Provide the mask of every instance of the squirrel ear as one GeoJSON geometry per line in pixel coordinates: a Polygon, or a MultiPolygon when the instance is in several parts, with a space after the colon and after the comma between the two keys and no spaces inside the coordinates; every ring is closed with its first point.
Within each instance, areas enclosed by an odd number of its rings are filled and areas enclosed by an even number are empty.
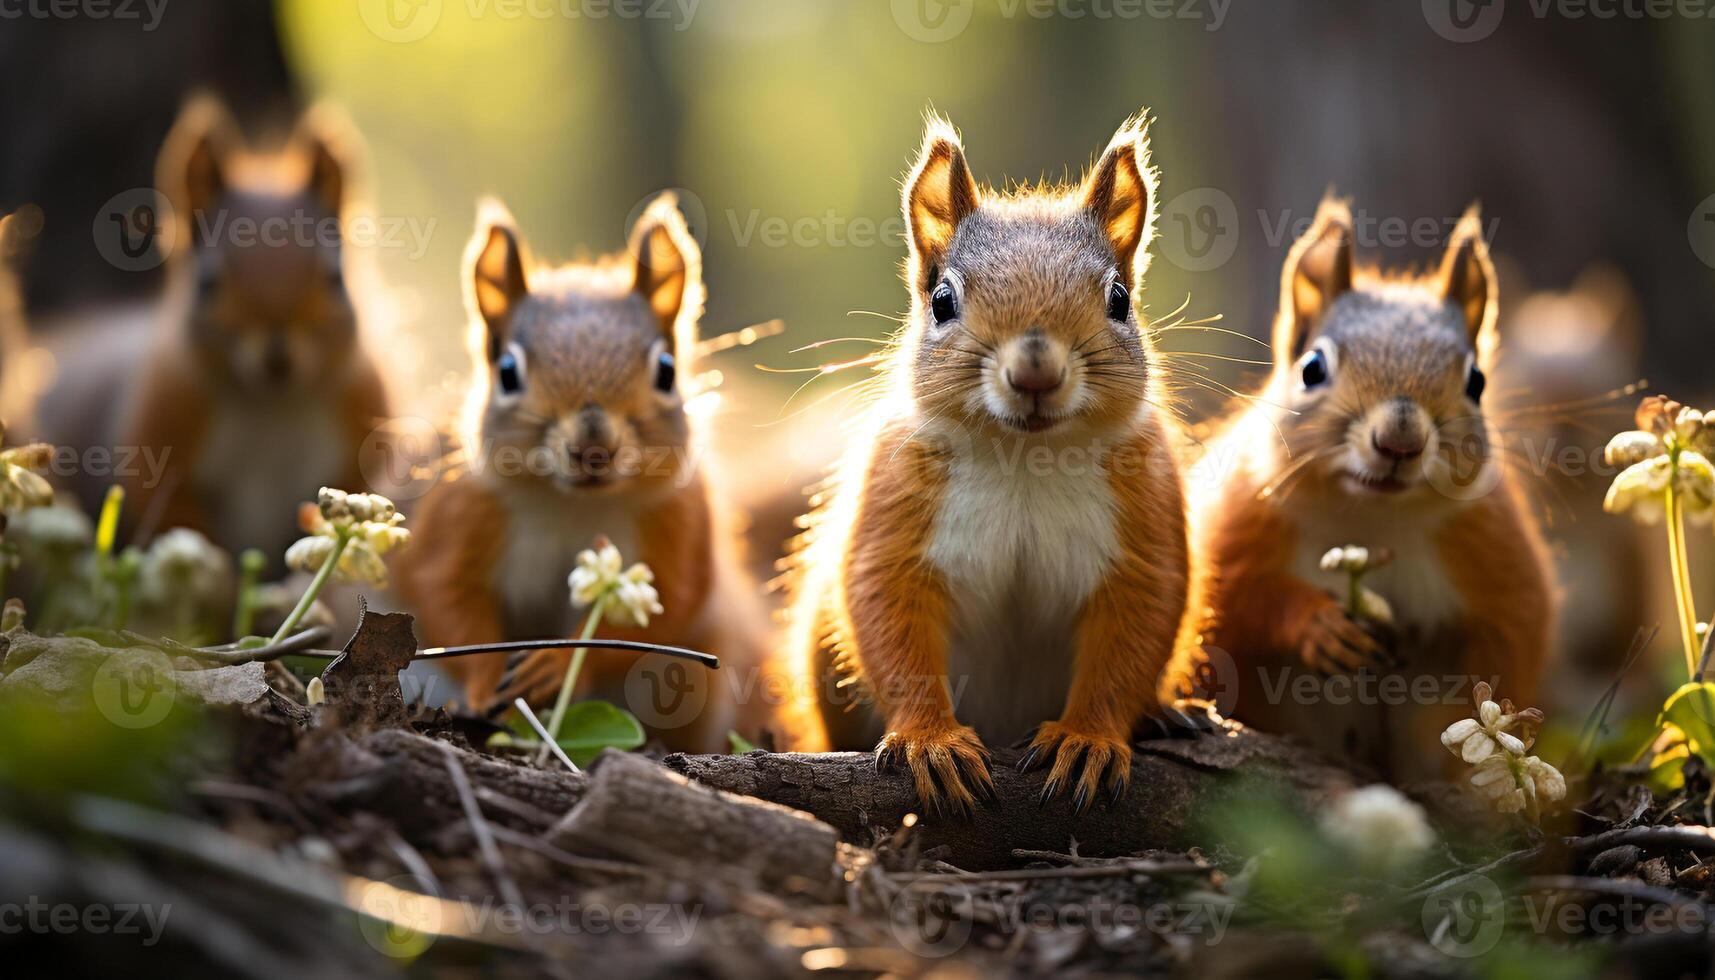
{"type": "Polygon", "coordinates": [[[1281,307],[1274,340],[1276,357],[1284,363],[1292,363],[1303,353],[1314,327],[1335,300],[1353,287],[1353,239],[1351,214],[1348,203],[1329,196],[1321,202],[1311,228],[1294,244],[1287,258],[1282,278],[1281,307]]]}
{"type": "Polygon", "coordinates": [[[510,218],[498,205],[485,205],[483,216],[468,251],[474,305],[485,326],[484,350],[490,361],[497,359],[503,349],[511,317],[519,303],[528,293],[523,250],[510,218]]]}
{"type": "Polygon", "coordinates": [[[237,127],[224,106],[212,96],[201,96],[187,103],[164,142],[157,163],[156,189],[181,212],[181,218],[195,227],[194,214],[210,209],[226,188],[225,161],[242,142],[237,127]]]}
{"type": "Polygon", "coordinates": [[[700,249],[679,208],[675,194],[668,192],[659,195],[647,206],[632,230],[630,249],[635,263],[634,289],[643,296],[658,319],[663,334],[679,349],[677,331],[683,318],[688,342],[694,342],[695,320],[701,311],[702,293],[700,249]],[[689,310],[691,317],[681,316],[689,310]]]}
{"type": "Polygon", "coordinates": [[[905,186],[904,213],[909,234],[913,280],[919,288],[929,289],[933,284],[927,280],[938,273],[959,224],[978,208],[979,196],[956,132],[946,119],[931,115],[928,120],[922,146],[905,186]]]}
{"type": "Polygon", "coordinates": [[[305,113],[298,125],[295,140],[302,148],[308,167],[306,188],[331,215],[340,216],[346,192],[346,167],[342,150],[350,127],[331,107],[317,106],[305,113]]]}
{"type": "Polygon", "coordinates": [[[1456,226],[1440,267],[1439,276],[1444,297],[1458,309],[1464,317],[1471,342],[1475,345],[1492,327],[1497,314],[1496,291],[1496,274],[1483,237],[1479,208],[1474,203],[1465,213],[1456,226]]]}
{"type": "Polygon", "coordinates": [[[1153,234],[1155,217],[1155,176],[1150,166],[1146,116],[1141,113],[1121,125],[1085,183],[1083,193],[1084,205],[1102,227],[1114,251],[1125,280],[1134,284],[1147,266],[1149,242],[1153,234]]]}

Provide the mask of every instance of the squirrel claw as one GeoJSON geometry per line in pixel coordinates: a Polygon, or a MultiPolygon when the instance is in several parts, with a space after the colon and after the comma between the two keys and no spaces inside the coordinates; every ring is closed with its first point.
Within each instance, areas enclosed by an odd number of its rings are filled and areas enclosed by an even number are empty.
{"type": "Polygon", "coordinates": [[[1395,652],[1370,633],[1342,608],[1331,601],[1312,618],[1299,648],[1304,665],[1324,678],[1346,674],[1354,674],[1366,667],[1385,667],[1395,656],[1395,652]]]}
{"type": "Polygon", "coordinates": [[[920,802],[941,812],[967,813],[975,809],[980,800],[994,799],[992,778],[988,770],[988,752],[972,729],[955,723],[935,727],[893,730],[883,736],[875,751],[877,769],[891,768],[902,762],[910,770],[920,802]]]}
{"type": "Polygon", "coordinates": [[[1124,736],[1089,734],[1073,731],[1060,722],[1047,722],[1038,729],[1031,751],[1054,760],[1039,801],[1043,803],[1056,796],[1065,788],[1073,791],[1072,805],[1075,813],[1084,813],[1105,787],[1116,799],[1123,794],[1130,772],[1132,749],[1124,736]]]}

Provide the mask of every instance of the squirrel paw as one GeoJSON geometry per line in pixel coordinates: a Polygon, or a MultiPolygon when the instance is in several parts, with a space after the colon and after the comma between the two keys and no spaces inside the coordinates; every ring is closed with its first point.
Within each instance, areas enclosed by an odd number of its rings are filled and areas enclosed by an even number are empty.
{"type": "Polygon", "coordinates": [[[1045,782],[1040,801],[1044,803],[1064,789],[1073,789],[1073,809],[1079,813],[1086,811],[1105,786],[1111,801],[1117,801],[1123,796],[1131,773],[1132,750],[1126,735],[1090,734],[1073,731],[1058,721],[1050,721],[1039,727],[1028,751],[1019,764],[1020,771],[1043,768],[1053,756],[1053,765],[1045,782]]]}
{"type": "Polygon", "coordinates": [[[955,812],[969,812],[977,806],[979,799],[992,799],[994,795],[988,752],[972,728],[954,723],[901,729],[887,732],[876,746],[875,761],[876,769],[888,769],[903,762],[911,771],[919,799],[927,806],[955,812]]]}
{"type": "Polygon", "coordinates": [[[1313,617],[1301,642],[1300,653],[1303,662],[1308,668],[1324,675],[1356,672],[1364,668],[1388,666],[1394,657],[1378,634],[1366,629],[1337,604],[1331,602],[1313,617]]]}

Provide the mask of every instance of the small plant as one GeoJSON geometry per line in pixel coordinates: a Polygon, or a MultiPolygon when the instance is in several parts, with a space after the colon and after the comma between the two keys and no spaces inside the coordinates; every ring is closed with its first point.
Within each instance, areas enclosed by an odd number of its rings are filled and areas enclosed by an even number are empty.
{"type": "Polygon", "coordinates": [[[243,551],[239,556],[240,576],[237,592],[232,632],[234,639],[241,639],[251,634],[259,601],[258,595],[260,576],[267,562],[266,556],[258,549],[250,548],[243,551]]]}
{"type": "Polygon", "coordinates": [[[404,519],[390,499],[376,494],[350,493],[325,487],[320,490],[317,503],[302,505],[299,515],[300,525],[308,536],[292,544],[286,554],[286,564],[295,570],[314,574],[314,578],[270,641],[278,642],[288,637],[312,606],[330,578],[351,582],[368,582],[385,588],[388,573],[382,556],[409,541],[409,531],[402,526],[404,519]]]}
{"type": "Polygon", "coordinates": [[[1665,521],[1675,596],[1689,681],[1698,681],[1700,647],[1686,545],[1686,519],[1707,524],[1715,507],[1715,468],[1708,457],[1715,453],[1715,421],[1698,411],[1659,395],[1642,400],[1635,417],[1636,429],[1618,434],[1608,444],[1603,455],[1610,465],[1626,467],[1614,479],[1603,505],[1609,513],[1629,513],[1642,524],[1651,525],[1665,521]]]}
{"type": "MultiPolygon", "coordinates": [[[[9,521],[27,510],[51,505],[54,497],[52,487],[42,474],[52,457],[53,448],[43,442],[0,450],[0,532],[4,532],[9,521]]],[[[17,562],[17,553],[10,541],[0,538],[0,597],[4,597],[9,573],[17,562]]],[[[0,445],[4,440],[4,427],[0,424],[0,445]]]]}
{"type": "MultiPolygon", "coordinates": [[[[621,625],[647,627],[650,616],[663,613],[651,568],[640,562],[626,568],[618,549],[604,536],[596,538],[593,549],[582,550],[568,579],[573,607],[590,609],[579,639],[590,640],[605,617],[621,625]]],[[[572,752],[574,748],[589,755],[590,734],[599,745],[616,744],[630,749],[641,743],[641,727],[632,715],[606,703],[590,702],[593,707],[582,709],[576,727],[565,730],[572,694],[588,650],[579,646],[573,653],[546,726],[551,740],[572,752]]],[[[551,749],[545,744],[539,749],[538,762],[545,761],[551,749]]]]}
{"type": "Polygon", "coordinates": [[[1365,547],[1349,545],[1330,549],[1321,559],[1320,566],[1323,571],[1331,573],[1345,573],[1348,577],[1343,606],[1347,613],[1355,619],[1365,619],[1383,625],[1391,625],[1393,621],[1392,609],[1384,597],[1363,586],[1363,578],[1369,573],[1386,566],[1393,558],[1387,550],[1372,551],[1365,547]]]}
{"type": "Polygon", "coordinates": [[[1501,813],[1521,812],[1534,824],[1540,821],[1541,805],[1563,799],[1567,790],[1563,775],[1553,766],[1528,753],[1534,742],[1533,728],[1541,727],[1545,715],[1537,708],[1516,709],[1510,700],[1493,701],[1490,685],[1480,681],[1473,687],[1474,717],[1455,722],[1441,734],[1441,742],[1449,751],[1475,767],[1469,778],[1470,784],[1501,813]]]}
{"type": "Polygon", "coordinates": [[[186,528],[174,528],[154,538],[141,560],[139,595],[153,606],[168,610],[175,638],[188,643],[204,642],[212,638],[205,636],[204,612],[222,602],[230,585],[231,565],[228,555],[199,532],[186,528]]]}

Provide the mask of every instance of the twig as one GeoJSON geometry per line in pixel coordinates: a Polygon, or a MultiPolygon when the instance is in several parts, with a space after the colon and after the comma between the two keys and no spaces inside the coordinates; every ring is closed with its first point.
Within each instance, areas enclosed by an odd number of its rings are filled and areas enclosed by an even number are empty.
{"type": "Polygon", "coordinates": [[[1715,828],[1687,825],[1622,828],[1582,837],[1568,837],[1512,852],[1470,871],[1446,873],[1405,894],[1400,900],[1409,903],[1446,890],[1469,881],[1528,863],[1542,856],[1552,846],[1583,852],[1602,850],[1625,845],[1648,847],[1680,847],[1706,853],[1715,852],[1715,828]]]}
{"type": "Polygon", "coordinates": [[[496,839],[503,843],[528,851],[555,863],[576,870],[636,877],[654,877],[657,873],[652,869],[643,866],[576,855],[539,838],[501,825],[495,825],[490,828],[496,839]]]}
{"type": "Polygon", "coordinates": [[[505,903],[515,908],[523,908],[523,897],[518,887],[506,870],[503,859],[495,842],[492,829],[482,814],[467,775],[458,760],[456,750],[446,742],[436,742],[443,752],[447,770],[457,793],[484,862],[495,879],[500,896],[505,903]]]}
{"type": "Polygon", "coordinates": [[[1565,875],[1546,875],[1527,878],[1523,884],[1523,891],[1554,891],[1585,892],[1646,900],[1675,907],[1703,906],[1701,902],[1696,901],[1671,889],[1650,885],[1640,881],[1565,875]]]}
{"type": "Polygon", "coordinates": [[[939,879],[949,883],[1023,881],[1057,878],[1093,878],[1135,874],[1141,875],[1200,873],[1208,871],[1207,867],[1192,862],[1176,863],[1122,860],[1111,864],[1095,866],[1075,866],[1039,869],[1017,869],[980,872],[943,873],[895,872],[887,874],[891,880],[911,883],[939,879]]]}
{"type": "Polygon", "coordinates": [[[513,704],[549,750],[573,773],[583,772],[569,757],[552,737],[524,699],[521,697],[514,700],[513,704]]]}
{"type": "MultiPolygon", "coordinates": [[[[450,647],[434,647],[417,650],[415,660],[431,660],[525,649],[560,649],[577,647],[652,653],[692,661],[710,669],[719,669],[717,656],[683,648],[645,642],[613,639],[545,639],[541,640],[511,641],[450,647]]],[[[276,643],[250,649],[238,649],[234,643],[216,647],[186,649],[193,655],[220,660],[223,665],[241,664],[259,660],[271,660],[287,654],[320,659],[336,659],[343,651],[308,648],[327,639],[330,635],[325,627],[312,627],[276,643]]]]}
{"type": "MultiPolygon", "coordinates": [[[[192,649],[187,652],[196,657],[215,661],[224,666],[232,666],[261,661],[270,661],[289,655],[320,657],[323,651],[310,649],[332,637],[331,629],[324,626],[314,626],[294,634],[278,642],[272,642],[262,646],[243,648],[234,643],[192,649]]],[[[331,652],[329,656],[337,656],[337,652],[331,652]]]]}
{"type": "Polygon", "coordinates": [[[394,827],[389,825],[384,828],[382,836],[384,841],[408,872],[428,890],[430,894],[439,895],[444,892],[438,879],[422,854],[401,836],[394,827]]]}
{"type": "Polygon", "coordinates": [[[524,802],[484,786],[476,786],[474,790],[479,802],[518,818],[526,822],[545,829],[557,822],[559,818],[540,808],[524,802]]]}

